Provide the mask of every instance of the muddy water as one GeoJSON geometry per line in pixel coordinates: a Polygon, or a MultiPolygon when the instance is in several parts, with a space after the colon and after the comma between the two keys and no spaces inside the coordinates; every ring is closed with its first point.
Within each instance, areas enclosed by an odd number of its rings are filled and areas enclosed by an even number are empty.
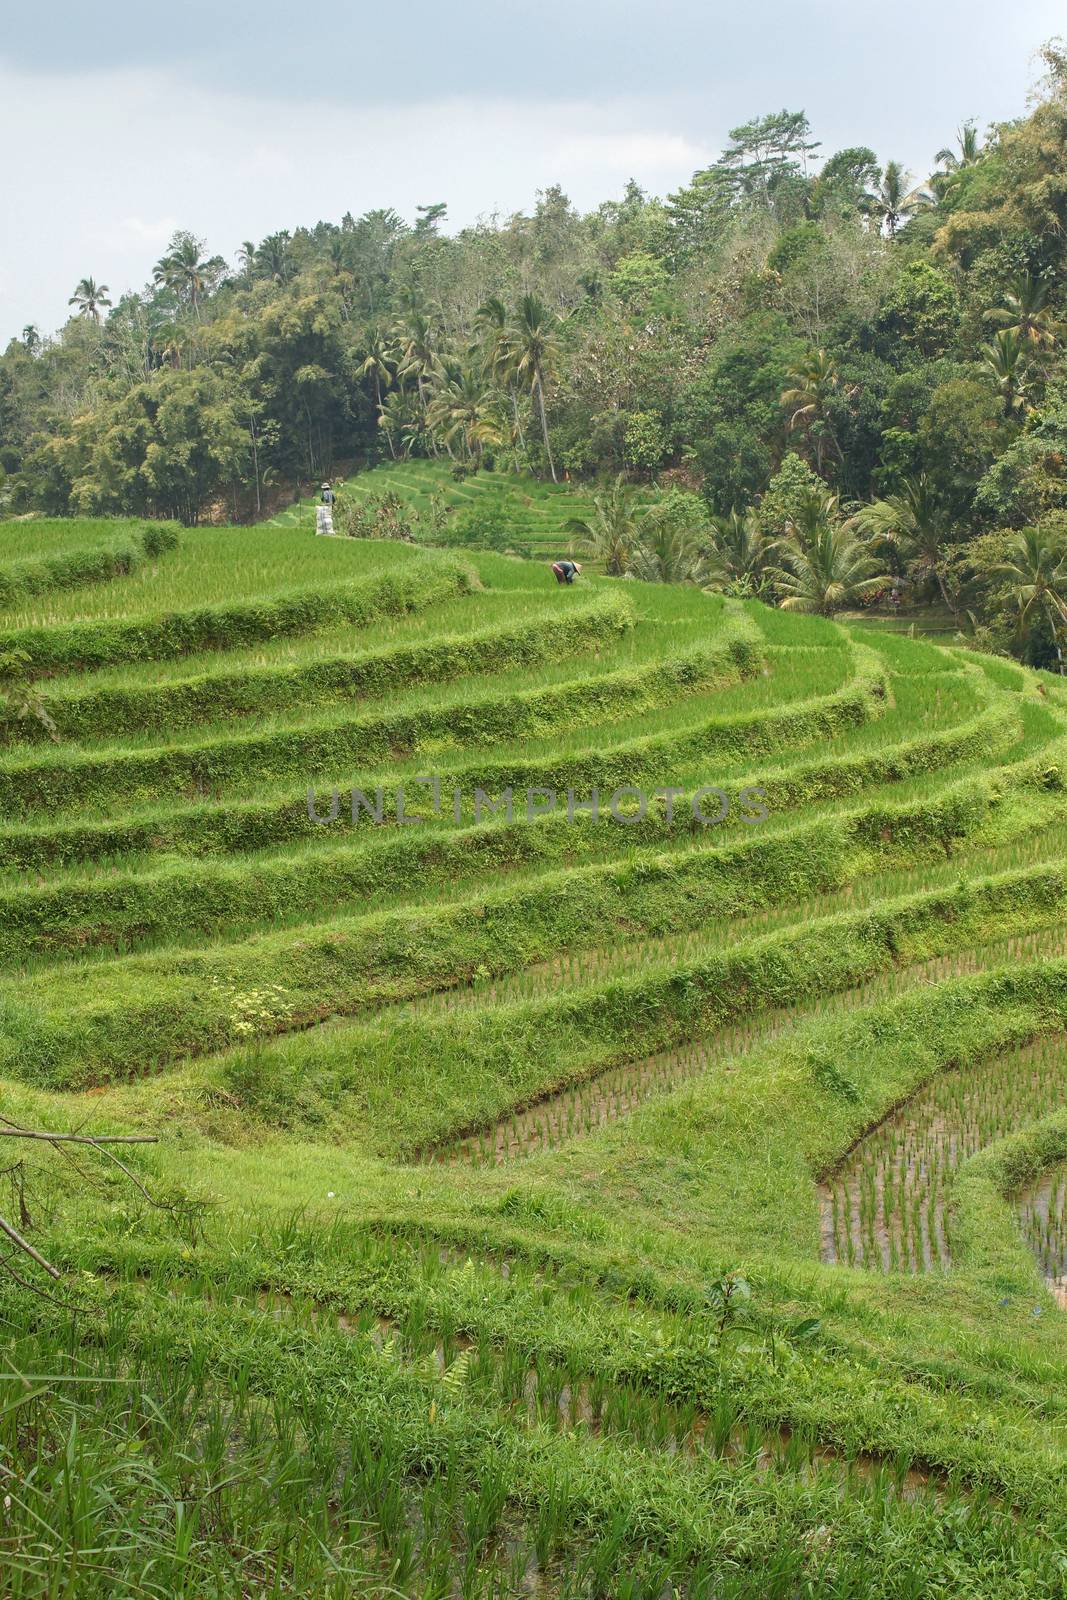
{"type": "MultiPolygon", "coordinates": [[[[812,1016],[811,1009],[792,1007],[765,1012],[670,1051],[615,1067],[540,1100],[458,1141],[423,1152],[419,1159],[437,1162],[503,1165],[515,1159],[548,1150],[610,1124],[633,1111],[651,1097],[712,1071],[736,1071],[744,1054],[812,1016]]],[[[1067,930],[1056,928],[947,956],[942,956],[877,975],[859,985],[819,1001],[817,1014],[822,1020],[886,999],[913,986],[976,973],[1011,960],[1067,955],[1067,930]]]]}
{"type": "MultiPolygon", "coordinates": [[[[947,1221],[953,1178],[960,1165],[981,1149],[1067,1103],[1067,1036],[1057,1034],[966,1072],[946,1072],[863,1138],[820,1188],[823,1260],[877,1269],[915,1272],[944,1269],[951,1265],[947,1221]]],[[[1059,1270],[1067,1273],[1061,1223],[1059,1270]]],[[[1041,1205],[1035,1196],[1034,1216],[1041,1205]]]]}
{"type": "Polygon", "coordinates": [[[1023,1235],[1033,1252],[1050,1290],[1062,1308],[1067,1311],[1067,1162],[1046,1170],[1037,1181],[1020,1192],[1014,1201],[1023,1235]]]}

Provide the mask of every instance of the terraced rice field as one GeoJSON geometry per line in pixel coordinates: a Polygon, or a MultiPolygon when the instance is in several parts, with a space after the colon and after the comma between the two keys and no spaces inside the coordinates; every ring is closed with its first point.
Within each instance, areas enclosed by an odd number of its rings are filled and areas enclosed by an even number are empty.
{"type": "MultiPolygon", "coordinates": [[[[0,593],[2,648],[22,650],[58,739],[33,719],[0,718],[0,1125],[158,1137],[119,1156],[39,1144],[11,1156],[0,1207],[61,1275],[0,1279],[0,1556],[11,1595],[388,1595],[613,1600],[970,1596],[1045,1600],[1065,1592],[1067,1430],[1067,699],[1056,680],[945,645],[674,588],[596,578],[559,590],[541,562],[314,536],[297,516],[255,529],[195,529],[150,550],[130,526],[18,525],[0,559],[35,574],[0,593]],[[68,556],[133,548],[135,559],[82,572],[68,556]]],[[[551,544],[571,501],[563,489],[528,508],[551,544]]],[[[443,475],[424,462],[388,474],[415,496],[443,475]]]]}
{"type": "Polygon", "coordinates": [[[500,471],[483,471],[457,482],[448,461],[411,460],[385,464],[347,480],[342,493],[362,502],[391,493],[419,512],[428,513],[435,502],[451,511],[476,510],[496,517],[506,526],[516,545],[529,549],[531,555],[552,561],[572,550],[573,537],[565,528],[571,518],[587,519],[591,510],[589,493],[566,483],[553,484],[500,471]]]}

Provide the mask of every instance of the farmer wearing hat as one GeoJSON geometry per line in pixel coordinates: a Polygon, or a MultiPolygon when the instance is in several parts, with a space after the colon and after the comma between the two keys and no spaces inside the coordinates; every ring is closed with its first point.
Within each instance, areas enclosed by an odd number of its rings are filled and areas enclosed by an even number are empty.
{"type": "Polygon", "coordinates": [[[570,560],[561,560],[552,564],[552,570],[558,583],[572,584],[575,576],[582,572],[581,564],[570,560]]]}

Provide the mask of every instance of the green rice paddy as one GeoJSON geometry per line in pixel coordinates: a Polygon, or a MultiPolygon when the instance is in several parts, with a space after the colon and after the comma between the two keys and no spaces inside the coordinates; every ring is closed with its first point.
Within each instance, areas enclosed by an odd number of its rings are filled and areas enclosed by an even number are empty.
{"type": "Polygon", "coordinates": [[[23,1256],[0,1281],[0,1589],[13,1596],[411,1596],[413,1600],[919,1600],[928,1596],[1053,1600],[1067,1587],[1067,702],[1050,676],[896,632],[594,575],[559,589],[548,572],[580,494],[403,461],[351,481],[345,492],[498,508],[538,559],[314,536],[308,507],[254,529],[195,529],[152,554],[136,525],[38,522],[0,525],[0,625],[6,648],[24,648],[59,740],[29,721],[0,718],[0,1125],[157,1138],[119,1151],[8,1141],[0,1211],[61,1274],[55,1281],[23,1256]],[[717,789],[727,806],[712,826],[693,813],[692,795],[717,789]]]}

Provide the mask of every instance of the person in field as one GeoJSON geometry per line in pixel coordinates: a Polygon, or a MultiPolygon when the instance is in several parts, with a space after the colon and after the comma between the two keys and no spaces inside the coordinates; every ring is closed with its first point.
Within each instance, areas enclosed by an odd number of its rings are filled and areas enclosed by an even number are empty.
{"type": "Polygon", "coordinates": [[[561,560],[552,564],[552,570],[558,583],[572,584],[575,576],[580,574],[582,569],[580,564],[569,560],[561,560]]]}
{"type": "Polygon", "coordinates": [[[320,499],[322,504],[331,508],[335,501],[335,494],[329,482],[323,482],[321,489],[321,494],[320,499]]]}

